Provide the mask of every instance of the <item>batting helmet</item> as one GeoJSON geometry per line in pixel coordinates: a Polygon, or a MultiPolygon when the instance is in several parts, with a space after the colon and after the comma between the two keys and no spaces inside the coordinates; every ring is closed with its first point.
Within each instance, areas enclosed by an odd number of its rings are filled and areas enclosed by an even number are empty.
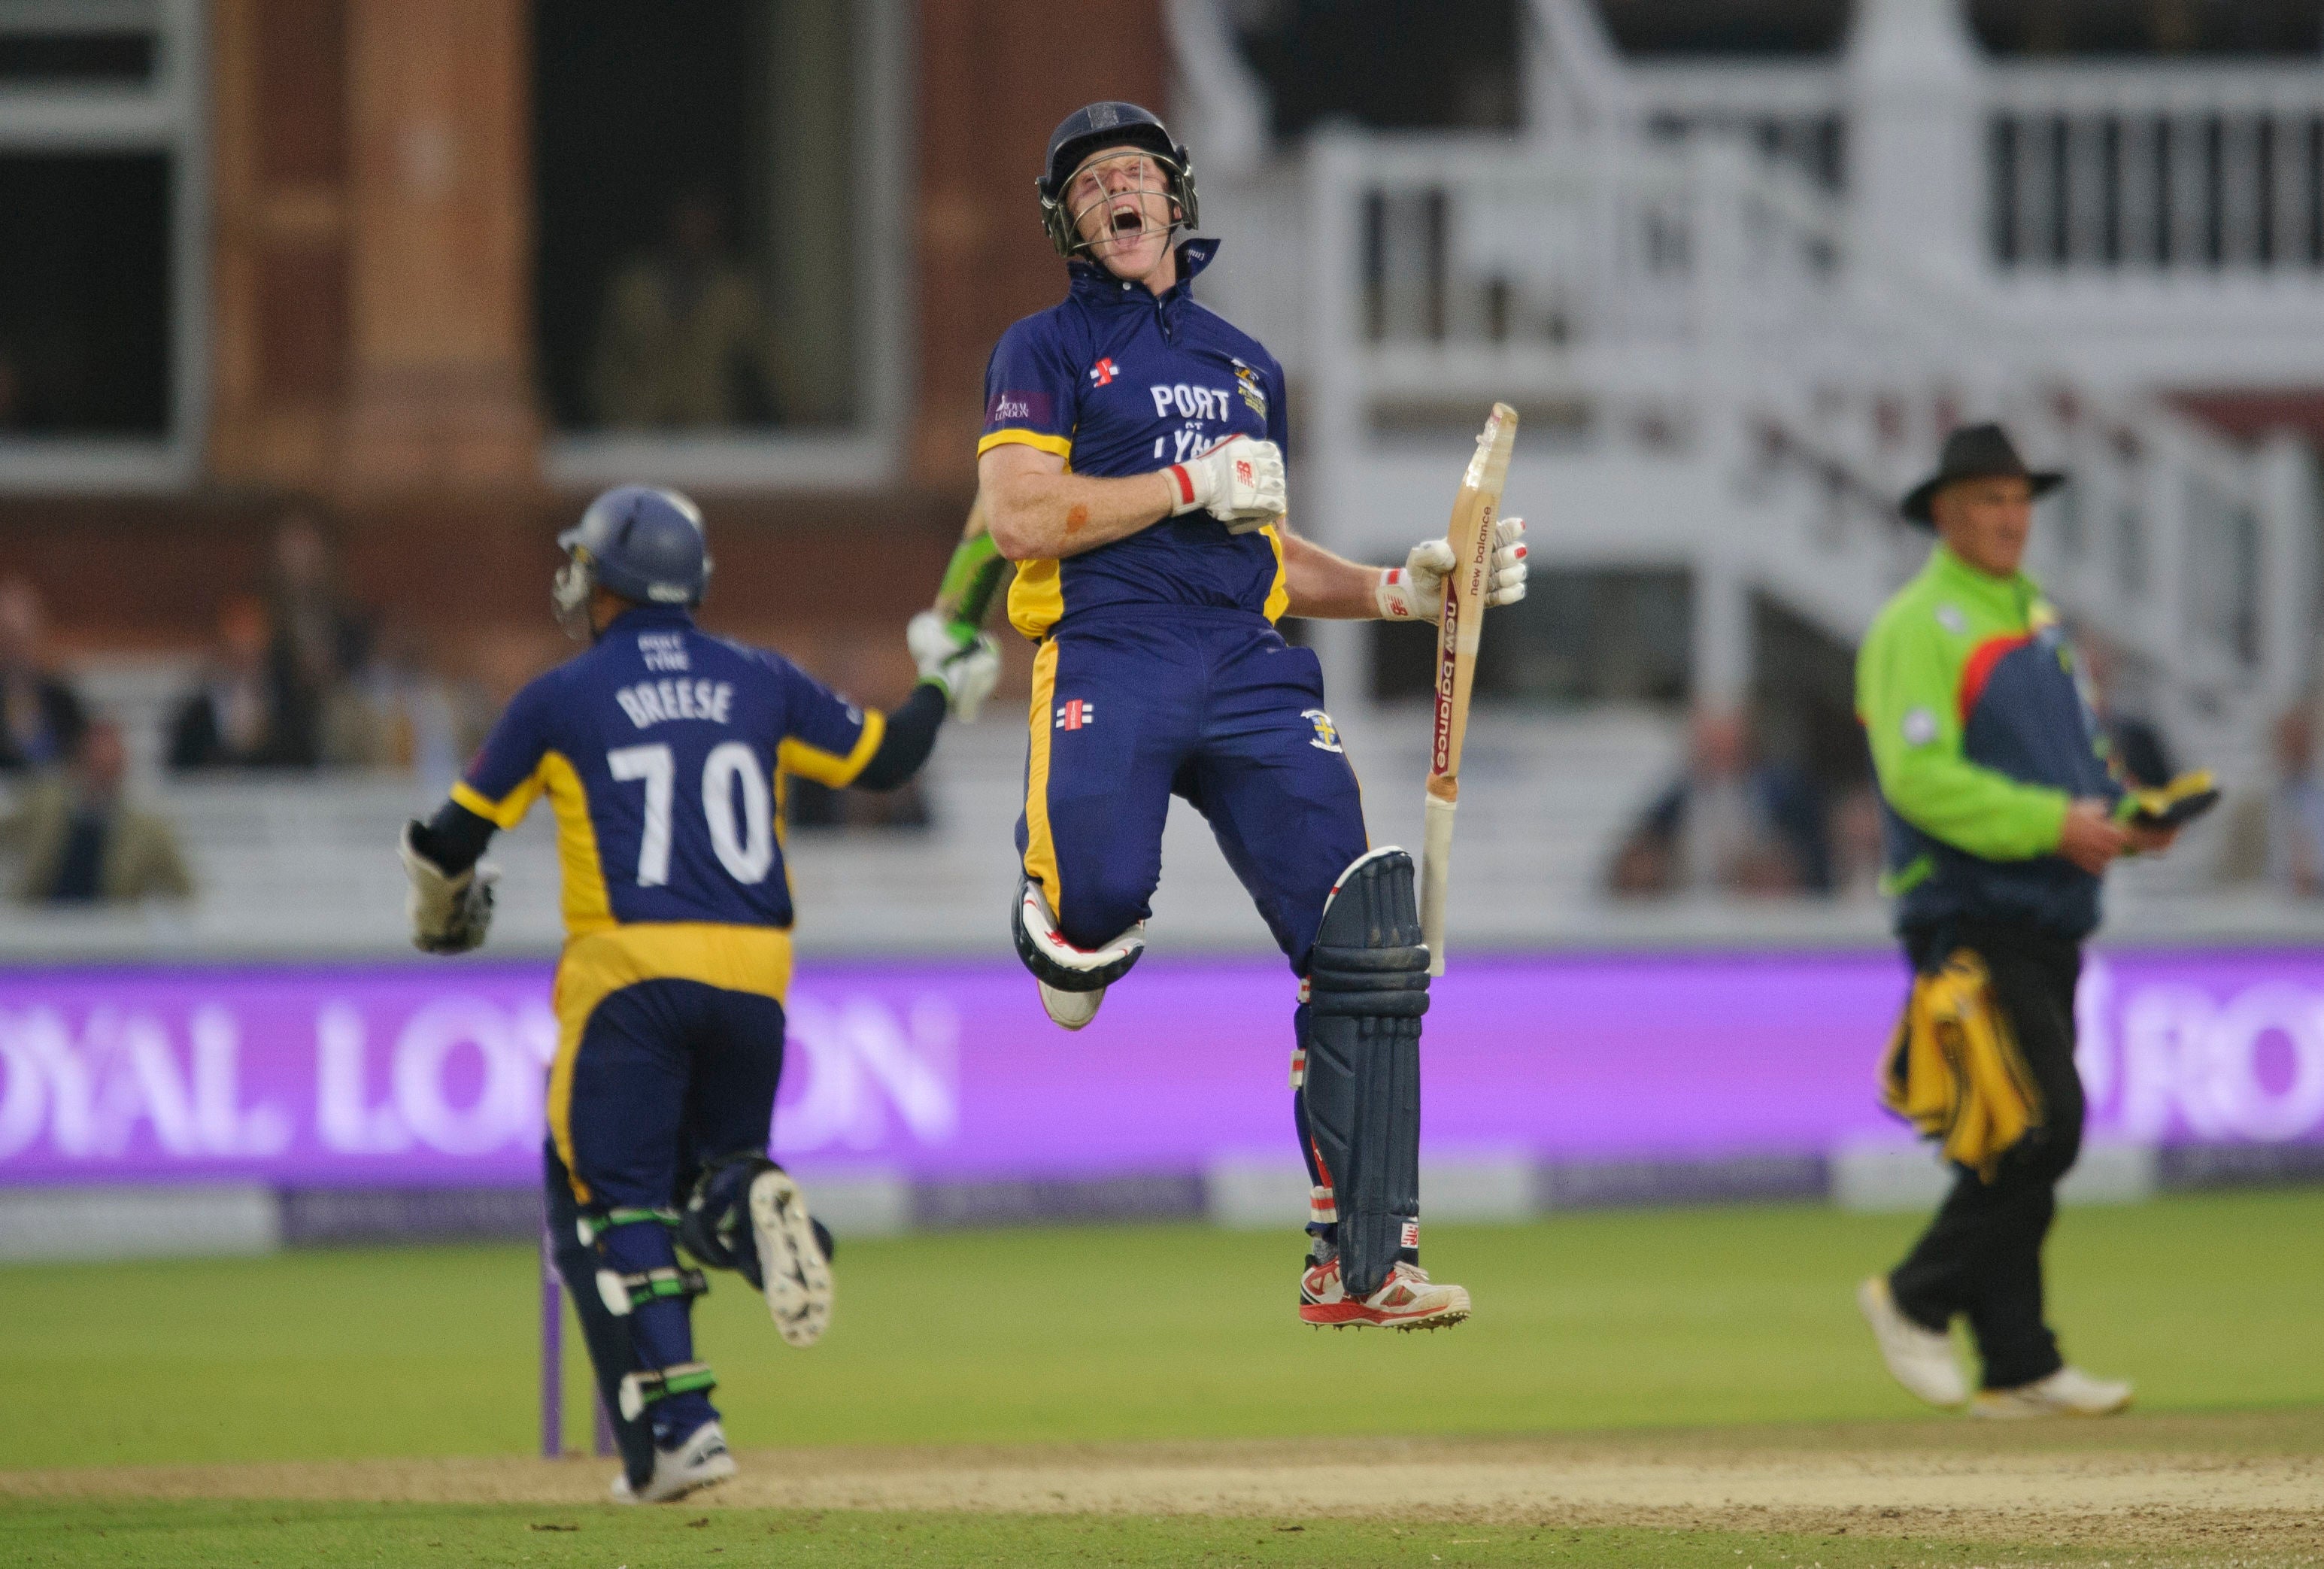
{"type": "Polygon", "coordinates": [[[688,498],[672,490],[627,485],[606,492],[593,500],[576,525],[558,535],[559,548],[584,559],[595,584],[640,603],[696,605],[703,598],[711,569],[701,512],[688,498]]]}
{"type": "Polygon", "coordinates": [[[1168,197],[1178,209],[1180,223],[1192,229],[1199,220],[1192,160],[1184,145],[1176,142],[1160,118],[1139,105],[1119,101],[1100,101],[1079,109],[1061,122],[1049,137],[1045,171],[1036,180],[1044,227],[1058,254],[1070,258],[1085,245],[1074,230],[1074,217],[1065,207],[1067,182],[1089,154],[1113,146],[1135,146],[1153,154],[1164,171],[1168,197]]]}

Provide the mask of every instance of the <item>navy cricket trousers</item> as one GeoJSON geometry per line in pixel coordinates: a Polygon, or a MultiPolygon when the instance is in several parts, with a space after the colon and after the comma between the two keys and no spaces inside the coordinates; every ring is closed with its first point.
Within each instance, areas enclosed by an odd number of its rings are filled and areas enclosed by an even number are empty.
{"type": "Polygon", "coordinates": [[[1313,651],[1288,644],[1262,615],[1238,610],[1160,605],[1065,618],[1039,648],[1035,665],[1026,804],[1017,835],[1025,872],[1045,890],[1066,941],[1097,948],[1148,917],[1161,872],[1161,840],[1171,796],[1184,797],[1200,811],[1294,969],[1304,974],[1325,901],[1339,874],[1368,850],[1358,784],[1324,706],[1320,667],[1313,651]]]}
{"type": "MultiPolygon", "coordinates": [[[[671,1230],[656,1221],[604,1230],[595,1248],[580,1241],[576,1222],[618,1210],[673,1212],[681,1208],[702,1165],[723,1155],[767,1152],[783,1053],[785,1012],[774,998],[683,980],[656,978],[611,992],[590,1013],[574,1057],[568,1092],[551,1100],[550,1116],[568,1132],[574,1167],[568,1173],[553,1137],[544,1156],[549,1212],[556,1260],[579,1315],[606,1409],[615,1411],[624,1374],[692,1361],[690,1305],[684,1297],[643,1303],[628,1318],[616,1318],[602,1306],[595,1278],[600,1267],[632,1275],[678,1264],[671,1230]],[[589,1196],[578,1199],[576,1177],[589,1196]]],[[[640,1486],[651,1475],[654,1445],[670,1446],[717,1414],[705,1393],[688,1392],[657,1402],[643,1421],[614,1423],[632,1483],[640,1486]]]]}

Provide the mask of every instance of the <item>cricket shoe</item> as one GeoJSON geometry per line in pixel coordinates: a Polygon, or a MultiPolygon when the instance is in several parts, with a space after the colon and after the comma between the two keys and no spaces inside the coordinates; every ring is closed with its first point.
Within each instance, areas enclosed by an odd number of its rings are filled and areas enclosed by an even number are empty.
{"type": "Polygon", "coordinates": [[[1886,1276],[1875,1276],[1865,1280],[1857,1290],[1858,1306],[1873,1332],[1888,1371],[1909,1392],[1932,1406],[1947,1408],[1960,1407],[1969,1399],[1969,1385],[1955,1359],[1950,1335],[1914,1322],[1896,1306],[1886,1276]]]}
{"type": "Polygon", "coordinates": [[[797,1182],[781,1168],[770,1168],[753,1179],[749,1191],[749,1208],[766,1301],[779,1332],[787,1343],[802,1348],[814,1343],[828,1327],[835,1291],[828,1255],[797,1182]]]}
{"type": "Polygon", "coordinates": [[[656,1503],[671,1501],[734,1476],[737,1468],[717,1420],[703,1423],[683,1442],[671,1449],[657,1449],[651,1476],[643,1490],[633,1489],[625,1472],[616,1476],[610,1495],[616,1503],[656,1503]]]}
{"type": "Polygon", "coordinates": [[[1399,1260],[1380,1288],[1361,1299],[1348,1297],[1342,1282],[1339,1258],[1311,1263],[1301,1278],[1301,1320],[1318,1326],[1377,1326],[1405,1330],[1445,1328],[1465,1320],[1472,1313],[1470,1294],[1462,1286],[1432,1282],[1425,1269],[1399,1260]]]}
{"type": "Polygon", "coordinates": [[[2128,1381],[2098,1380],[2074,1367],[2067,1366],[2042,1380],[2008,1389],[1979,1390],[1969,1407],[1969,1415],[1979,1418],[2007,1419],[2054,1417],[2100,1417],[2118,1413],[2131,1404],[2135,1389],[2128,1381]]]}
{"type": "Polygon", "coordinates": [[[1069,1030],[1079,1030],[1095,1019],[1105,995],[1106,988],[1078,992],[1063,990],[1037,980],[1042,1007],[1053,1022],[1069,1030]]]}

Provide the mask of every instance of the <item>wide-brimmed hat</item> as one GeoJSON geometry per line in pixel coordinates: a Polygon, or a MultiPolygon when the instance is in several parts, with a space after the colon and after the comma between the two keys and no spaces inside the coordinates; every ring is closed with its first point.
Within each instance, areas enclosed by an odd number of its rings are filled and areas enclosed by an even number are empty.
{"type": "Polygon", "coordinates": [[[2063,484],[2068,476],[2061,471],[2029,471],[2000,424],[1985,423],[1956,429],[1946,439],[1937,472],[1912,489],[1902,500],[1899,510],[1905,519],[1932,529],[1932,502],[1934,494],[1947,485],[1964,480],[2006,476],[2025,478],[2036,498],[2063,484]]]}

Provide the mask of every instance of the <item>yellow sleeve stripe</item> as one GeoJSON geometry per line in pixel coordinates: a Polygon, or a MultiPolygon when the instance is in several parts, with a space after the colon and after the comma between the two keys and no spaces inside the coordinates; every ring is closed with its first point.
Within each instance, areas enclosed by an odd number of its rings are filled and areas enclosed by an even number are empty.
{"type": "Polygon", "coordinates": [[[498,802],[489,799],[463,780],[454,782],[450,791],[450,799],[464,808],[492,822],[501,830],[513,829],[521,823],[541,788],[541,774],[537,771],[498,802]]]}
{"type": "Polygon", "coordinates": [[[996,447],[1007,444],[1022,444],[1070,459],[1072,449],[1072,438],[1020,429],[1005,429],[984,434],[978,442],[977,452],[979,457],[996,447]]]}
{"type": "Polygon", "coordinates": [[[779,770],[812,780],[832,789],[843,788],[853,782],[877,752],[885,734],[886,723],[884,713],[867,709],[860,736],[851,752],[844,757],[793,738],[786,738],[779,743],[777,760],[779,770]]]}

